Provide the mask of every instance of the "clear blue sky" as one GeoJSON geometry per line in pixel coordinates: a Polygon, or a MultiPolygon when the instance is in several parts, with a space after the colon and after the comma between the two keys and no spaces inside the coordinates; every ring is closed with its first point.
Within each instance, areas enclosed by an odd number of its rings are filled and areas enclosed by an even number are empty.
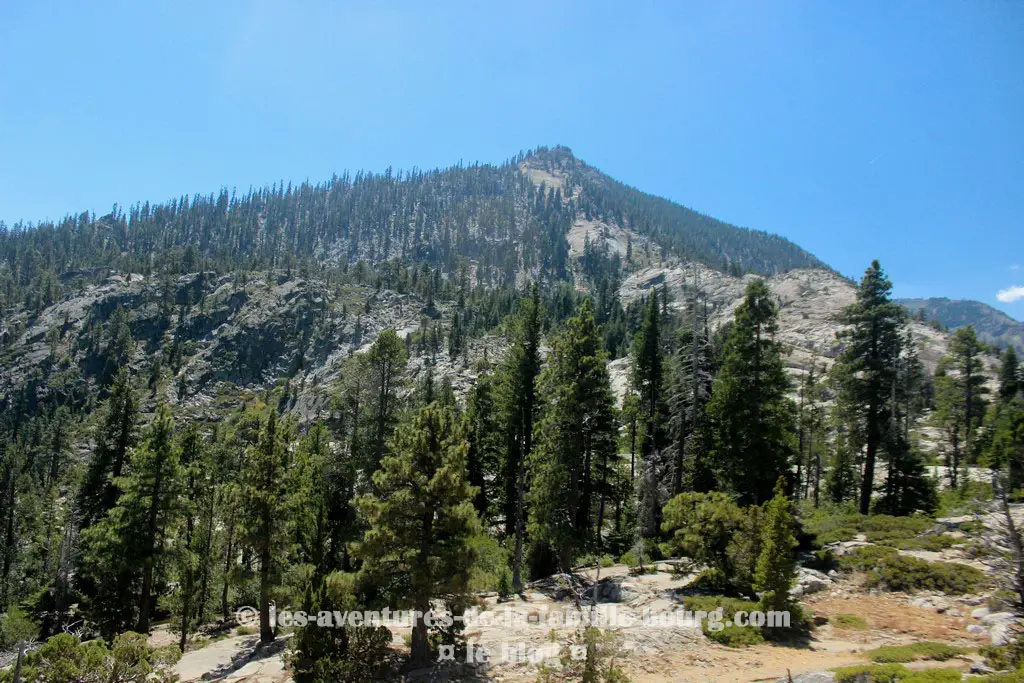
{"type": "Polygon", "coordinates": [[[111,205],[288,180],[321,180],[343,170],[447,166],[460,160],[498,162],[537,144],[567,144],[580,157],[623,181],[731,222],[783,234],[846,274],[858,276],[872,258],[879,257],[902,295],[977,298],[1024,319],[1024,297],[1001,303],[995,293],[1024,283],[1024,4],[1015,0],[931,0],[916,2],[511,2],[35,2],[12,0],[0,6],[0,220],[40,220],[86,209],[105,213],[111,205]]]}

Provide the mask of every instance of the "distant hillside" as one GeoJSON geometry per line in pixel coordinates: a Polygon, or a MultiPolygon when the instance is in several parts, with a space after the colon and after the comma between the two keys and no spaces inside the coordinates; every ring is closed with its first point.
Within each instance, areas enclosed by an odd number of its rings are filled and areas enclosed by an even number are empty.
{"type": "Polygon", "coordinates": [[[1024,351],[1024,324],[1014,319],[1002,312],[982,302],[971,300],[953,300],[946,298],[930,298],[926,299],[901,299],[900,303],[906,306],[913,314],[923,308],[928,318],[937,321],[952,329],[972,325],[983,340],[989,343],[1004,347],[1012,344],[1018,349],[1024,351]]]}
{"type": "Polygon", "coordinates": [[[548,149],[543,148],[526,158],[524,165],[529,169],[538,169],[553,175],[558,184],[577,189],[574,197],[582,219],[597,220],[634,231],[651,239],[667,251],[686,260],[698,261],[724,272],[738,275],[748,272],[769,276],[796,268],[829,268],[822,261],[786,238],[763,231],[735,226],[658,196],[649,194],[620,182],[575,157],[566,146],[548,149]]]}
{"type": "Polygon", "coordinates": [[[87,212],[37,224],[0,225],[0,310],[20,302],[37,311],[78,287],[82,274],[105,268],[127,273],[257,270],[305,266],[314,270],[364,262],[369,265],[390,261],[440,270],[441,277],[454,277],[461,261],[472,262],[477,280],[492,287],[531,278],[554,282],[568,277],[569,244],[565,238],[575,223],[622,228],[643,239],[645,258],[674,255],[738,275],[748,273],[771,275],[795,268],[826,267],[819,259],[786,239],[765,232],[736,227],[624,185],[575,158],[566,146],[523,153],[499,165],[471,165],[428,171],[342,174],[322,183],[282,184],[240,192],[224,190],[207,195],[185,196],[159,204],[143,202],[98,217],[87,212]]]}

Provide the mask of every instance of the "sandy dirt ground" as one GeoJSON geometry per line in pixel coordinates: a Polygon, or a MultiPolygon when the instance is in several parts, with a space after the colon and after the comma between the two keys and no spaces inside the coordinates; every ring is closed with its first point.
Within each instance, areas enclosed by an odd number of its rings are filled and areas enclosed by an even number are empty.
{"type": "MultiPolygon", "coordinates": [[[[843,576],[826,590],[807,596],[802,603],[819,624],[808,641],[792,645],[763,644],[745,648],[732,648],[710,642],[695,625],[629,625],[629,617],[639,617],[646,610],[668,609],[679,604],[680,590],[692,577],[672,572],[666,564],[657,573],[632,577],[623,565],[601,570],[600,577],[604,582],[599,607],[606,619],[617,618],[622,666],[636,683],[774,681],[791,674],[820,671],[867,661],[863,652],[882,645],[931,640],[951,643],[973,650],[988,643],[986,634],[969,634],[971,605],[950,598],[942,609],[912,604],[916,596],[864,591],[860,576],[843,576]],[[838,615],[861,618],[864,628],[844,630],[833,625],[838,615]]],[[[577,614],[565,582],[549,581],[534,584],[522,599],[499,603],[494,595],[482,597],[483,611],[467,625],[466,636],[476,652],[483,647],[491,654],[488,667],[469,680],[524,683],[535,680],[539,659],[557,660],[561,643],[573,633],[574,627],[560,622],[565,613],[577,614]]],[[[235,683],[281,683],[288,680],[281,651],[284,636],[269,650],[256,651],[256,636],[234,636],[186,653],[176,668],[183,681],[211,680],[235,683]]],[[[402,650],[407,629],[395,629],[393,645],[402,650]]],[[[941,664],[968,669],[970,657],[941,664]]],[[[422,680],[450,680],[450,675],[435,674],[422,680]]],[[[583,572],[591,581],[597,578],[596,569],[583,572]]],[[[154,642],[171,637],[154,634],[154,642]]],[[[936,663],[919,663],[914,666],[932,666],[936,663]]]]}

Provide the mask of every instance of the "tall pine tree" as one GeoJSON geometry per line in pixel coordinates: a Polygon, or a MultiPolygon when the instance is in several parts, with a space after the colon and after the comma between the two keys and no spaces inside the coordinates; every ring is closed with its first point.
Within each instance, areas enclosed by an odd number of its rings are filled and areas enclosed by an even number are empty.
{"type": "Polygon", "coordinates": [[[865,272],[858,287],[856,301],[843,311],[840,321],[848,327],[838,335],[845,345],[833,367],[834,375],[850,416],[865,448],[864,463],[858,507],[862,514],[869,513],[874,485],[876,464],[891,418],[893,407],[892,391],[897,365],[902,348],[906,309],[891,300],[892,285],[876,259],[865,272]]]}
{"type": "Polygon", "coordinates": [[[522,571],[526,516],[526,463],[533,448],[534,421],[537,413],[537,380],[540,369],[539,351],[541,328],[541,316],[539,290],[535,283],[528,298],[523,299],[511,335],[511,347],[502,365],[502,407],[506,445],[503,466],[505,535],[514,536],[513,573],[513,588],[517,593],[523,588],[522,571]]]}
{"type": "Polygon", "coordinates": [[[736,309],[734,323],[725,344],[723,364],[715,380],[708,412],[713,424],[715,465],[718,480],[744,504],[760,504],[770,499],[778,477],[787,477],[794,452],[795,407],[787,395],[790,385],[781,357],[781,346],[774,336],[777,329],[777,308],[764,281],[759,279],[748,283],[744,300],[736,309]]]}
{"type": "Polygon", "coordinates": [[[428,624],[423,616],[431,610],[431,602],[436,599],[452,600],[466,594],[473,557],[471,539],[482,531],[472,503],[474,492],[467,479],[466,458],[468,447],[463,430],[451,409],[433,404],[421,409],[398,427],[391,443],[391,454],[384,459],[374,477],[377,495],[363,495],[356,504],[370,525],[355,553],[362,559],[364,574],[399,606],[407,606],[418,612],[413,626],[411,659],[415,665],[429,662],[428,624]]]}
{"type": "Polygon", "coordinates": [[[578,316],[568,320],[564,330],[552,339],[552,350],[540,379],[542,402],[548,409],[538,426],[538,442],[531,459],[531,531],[534,539],[550,544],[558,558],[562,571],[570,571],[573,554],[587,544],[595,530],[592,513],[596,503],[599,525],[603,523],[604,506],[612,461],[616,455],[616,431],[614,405],[600,334],[590,301],[586,299],[578,316]]]}

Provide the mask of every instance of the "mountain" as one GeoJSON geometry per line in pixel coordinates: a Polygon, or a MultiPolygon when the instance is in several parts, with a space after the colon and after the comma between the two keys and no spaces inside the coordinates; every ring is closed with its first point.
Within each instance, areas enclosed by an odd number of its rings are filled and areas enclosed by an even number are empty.
{"type": "Polygon", "coordinates": [[[394,259],[440,267],[443,273],[453,273],[460,259],[472,260],[477,278],[489,286],[503,284],[517,277],[565,278],[568,252],[565,234],[577,225],[618,226],[655,242],[658,255],[678,255],[724,270],[770,274],[798,267],[824,267],[820,260],[781,237],[720,222],[679,205],[625,186],[575,158],[566,147],[524,153],[499,165],[476,165],[429,171],[342,174],[322,184],[276,185],[239,193],[225,189],[209,195],[183,196],[161,204],[140,203],[97,217],[85,211],[54,223],[0,225],[0,309],[22,302],[33,310],[53,303],[59,295],[90,279],[96,268],[105,267],[121,272],[262,270],[311,263],[319,268],[363,261],[370,265],[394,259]]]}
{"type": "MultiPolygon", "coordinates": [[[[473,380],[472,360],[497,357],[503,349],[502,319],[513,310],[522,287],[531,280],[542,282],[546,307],[556,322],[569,314],[583,292],[594,294],[608,354],[623,372],[641,295],[664,283],[679,306],[688,280],[708,291],[714,325],[727,321],[749,278],[765,276],[782,303],[782,336],[791,347],[789,363],[796,373],[817,362],[828,364],[837,351],[835,314],[853,298],[854,285],[786,238],[724,223],[667,200],[624,185],[576,158],[565,146],[519,155],[499,165],[473,165],[430,171],[343,174],[323,184],[285,185],[175,199],[162,204],[141,203],[97,217],[85,212],[51,224],[0,226],[0,407],[31,414],[64,405],[83,410],[103,396],[113,367],[123,359],[169,403],[194,412],[212,412],[241,392],[288,385],[290,406],[306,419],[328,408],[346,359],[368,347],[380,330],[393,328],[409,340],[413,378],[429,367],[462,390],[473,380]],[[457,326],[463,357],[437,352],[457,326]],[[131,334],[132,353],[125,359],[117,337],[131,334]]],[[[944,351],[945,336],[923,325],[916,325],[924,359],[933,364],[944,351]]]]}
{"type": "Polygon", "coordinates": [[[972,300],[959,300],[944,298],[928,298],[926,299],[904,299],[898,300],[914,314],[924,311],[924,316],[931,320],[937,321],[946,327],[954,329],[972,325],[981,339],[990,344],[1002,347],[1012,345],[1024,352],[1024,323],[1018,321],[999,310],[984,303],[972,300]]]}

